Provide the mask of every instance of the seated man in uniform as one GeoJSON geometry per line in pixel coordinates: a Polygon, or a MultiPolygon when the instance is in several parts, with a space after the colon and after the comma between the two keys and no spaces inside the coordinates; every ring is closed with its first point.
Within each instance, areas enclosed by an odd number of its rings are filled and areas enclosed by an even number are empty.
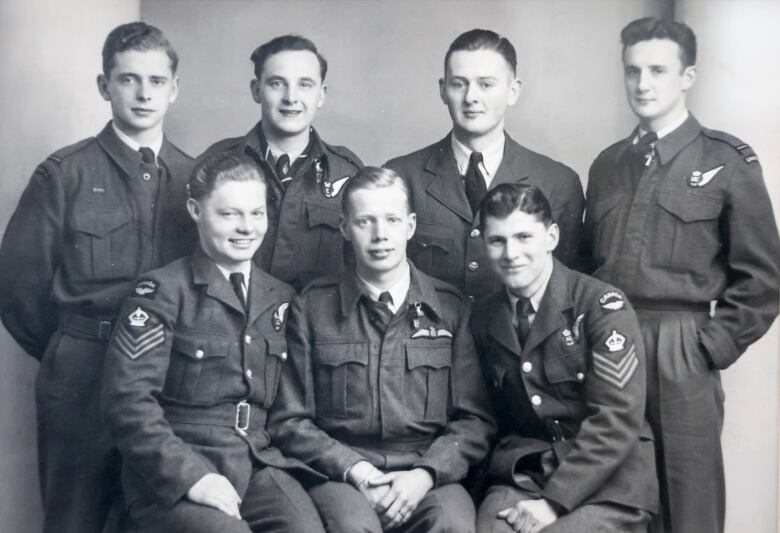
{"type": "Polygon", "coordinates": [[[355,249],[355,270],[314,280],[291,305],[288,326],[288,358],[269,425],[275,443],[288,455],[294,456],[327,475],[330,481],[309,491],[329,532],[361,531],[474,531],[474,504],[460,483],[470,467],[485,458],[494,426],[476,352],[468,327],[468,312],[460,291],[419,271],[406,258],[406,243],[415,231],[416,219],[409,202],[409,192],[403,179],[391,170],[368,167],[349,180],[344,190],[342,232],[355,249]]]}
{"type": "Polygon", "coordinates": [[[644,532],[658,499],[651,432],[645,418],[645,366],[643,345],[635,313],[621,292],[604,283],[569,269],[551,256],[559,240],[559,229],[552,219],[550,206],[542,192],[534,186],[504,183],[489,191],[481,204],[481,229],[491,265],[506,286],[477,304],[472,319],[472,331],[497,412],[500,439],[489,461],[488,476],[492,484],[478,512],[478,531],[565,532],[644,532]]]}

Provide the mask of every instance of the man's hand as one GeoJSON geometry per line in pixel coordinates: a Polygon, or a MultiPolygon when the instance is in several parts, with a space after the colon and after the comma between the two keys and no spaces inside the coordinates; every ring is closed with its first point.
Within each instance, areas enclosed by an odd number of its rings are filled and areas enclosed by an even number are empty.
{"type": "Polygon", "coordinates": [[[390,489],[389,485],[369,486],[369,481],[384,476],[383,472],[364,460],[357,463],[350,468],[347,473],[347,481],[349,482],[366,497],[372,508],[376,510],[377,504],[385,495],[390,489]]]}
{"type": "Polygon", "coordinates": [[[550,504],[544,499],[536,500],[521,500],[514,506],[500,511],[497,516],[504,519],[514,530],[523,533],[536,533],[544,527],[554,522],[558,516],[556,512],[550,504]]]}
{"type": "Polygon", "coordinates": [[[239,508],[241,500],[236,491],[228,479],[221,475],[214,473],[209,473],[204,476],[191,487],[187,493],[187,497],[193,502],[215,508],[225,513],[238,519],[241,519],[239,508]]]}
{"type": "Polygon", "coordinates": [[[412,470],[387,473],[380,477],[369,480],[368,484],[373,487],[386,486],[390,488],[375,508],[385,528],[390,529],[397,527],[407,521],[423,498],[433,486],[434,482],[430,473],[422,468],[416,468],[412,470]]]}

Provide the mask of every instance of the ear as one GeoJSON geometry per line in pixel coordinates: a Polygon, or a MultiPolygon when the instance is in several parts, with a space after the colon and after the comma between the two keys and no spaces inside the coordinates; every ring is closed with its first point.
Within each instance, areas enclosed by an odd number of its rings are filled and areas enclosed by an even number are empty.
{"type": "Polygon", "coordinates": [[[189,198],[186,203],[186,207],[188,212],[190,216],[194,222],[198,223],[200,216],[200,207],[197,201],[193,198],[189,198]]]}
{"type": "Polygon", "coordinates": [[[695,83],[697,76],[697,69],[695,65],[693,65],[684,68],[682,75],[683,83],[683,91],[687,91],[692,88],[695,83]]]}
{"type": "Polygon", "coordinates": [[[512,106],[516,104],[519,98],[521,91],[522,83],[517,77],[511,80],[508,97],[508,105],[512,106]]]}
{"type": "Polygon", "coordinates": [[[351,242],[351,241],[347,227],[348,221],[346,216],[343,213],[340,217],[340,221],[339,228],[341,233],[343,237],[346,241],[351,242]]]}
{"type": "Polygon", "coordinates": [[[169,98],[169,103],[172,104],[175,102],[178,96],[179,88],[179,83],[180,79],[178,76],[174,75],[172,79],[171,86],[171,92],[169,98]]]}
{"type": "Polygon", "coordinates": [[[412,212],[408,216],[407,240],[410,240],[413,236],[416,230],[416,214],[412,212]]]}
{"type": "Polygon", "coordinates": [[[257,78],[253,78],[250,82],[250,89],[253,99],[256,103],[261,104],[262,102],[260,86],[260,82],[257,78]]]}
{"type": "Polygon", "coordinates": [[[559,226],[555,223],[552,223],[547,229],[547,251],[552,252],[557,246],[559,242],[560,234],[559,226]]]}
{"type": "Polygon", "coordinates": [[[327,84],[323,83],[320,88],[320,93],[319,98],[317,104],[317,108],[321,108],[324,105],[327,93],[328,88],[327,84]]]}
{"type": "Polygon", "coordinates": [[[442,101],[446,106],[448,103],[445,92],[445,78],[441,78],[438,80],[439,84],[439,89],[440,97],[442,101]]]}
{"type": "Polygon", "coordinates": [[[101,73],[97,76],[96,81],[98,89],[101,95],[105,101],[110,101],[111,97],[108,88],[108,83],[109,81],[106,75],[101,73]]]}

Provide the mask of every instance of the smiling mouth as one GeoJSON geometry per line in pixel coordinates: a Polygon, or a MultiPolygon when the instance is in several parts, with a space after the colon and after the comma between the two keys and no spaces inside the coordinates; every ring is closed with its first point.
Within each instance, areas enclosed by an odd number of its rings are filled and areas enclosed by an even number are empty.
{"type": "Polygon", "coordinates": [[[281,110],[279,111],[283,116],[292,117],[297,116],[301,114],[303,112],[300,110],[281,110]]]}
{"type": "Polygon", "coordinates": [[[368,251],[370,256],[376,259],[382,259],[388,257],[393,250],[391,247],[387,249],[373,249],[368,251]]]}
{"type": "Polygon", "coordinates": [[[251,245],[254,241],[254,239],[245,238],[241,239],[235,238],[233,239],[229,239],[230,242],[235,245],[241,247],[247,247],[251,245]]]}

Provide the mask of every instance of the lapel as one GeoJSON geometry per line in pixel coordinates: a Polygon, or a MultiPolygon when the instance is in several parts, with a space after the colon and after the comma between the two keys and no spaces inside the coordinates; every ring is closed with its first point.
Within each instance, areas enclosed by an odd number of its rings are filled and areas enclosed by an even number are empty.
{"type": "Polygon", "coordinates": [[[275,304],[278,303],[272,294],[274,289],[271,284],[267,283],[265,278],[266,274],[253,263],[250,278],[250,287],[248,292],[249,310],[248,324],[252,324],[256,321],[258,317],[275,304]]]}
{"type": "Polygon", "coordinates": [[[568,282],[569,270],[554,258],[553,272],[541,301],[540,306],[530,330],[526,344],[523,352],[528,352],[546,340],[551,334],[567,325],[564,313],[573,307],[568,282]]]}
{"type": "Polygon", "coordinates": [[[469,223],[474,219],[466,196],[464,187],[461,183],[461,175],[458,170],[451,144],[450,134],[432,147],[431,154],[424,169],[434,176],[427,187],[427,192],[438,201],[469,223]]]}
{"type": "Polygon", "coordinates": [[[197,285],[202,285],[206,287],[206,294],[215,299],[239,313],[244,314],[244,309],[228,280],[222,274],[214,262],[199,248],[192,257],[193,282],[197,285]]]}
{"type": "Polygon", "coordinates": [[[505,183],[520,183],[528,178],[528,164],[525,149],[513,140],[509,135],[505,133],[505,145],[502,160],[491,183],[491,189],[500,184],[505,183]]]}
{"type": "Polygon", "coordinates": [[[492,309],[492,320],[489,320],[488,325],[489,334],[498,342],[515,355],[520,356],[522,352],[517,335],[517,331],[512,322],[513,315],[510,302],[506,290],[502,289],[493,295],[485,304],[483,309],[492,309]]]}
{"type": "Polygon", "coordinates": [[[141,154],[125,144],[115,133],[110,121],[97,136],[97,141],[110,157],[122,170],[127,177],[132,178],[137,176],[141,163],[141,154]]]}

